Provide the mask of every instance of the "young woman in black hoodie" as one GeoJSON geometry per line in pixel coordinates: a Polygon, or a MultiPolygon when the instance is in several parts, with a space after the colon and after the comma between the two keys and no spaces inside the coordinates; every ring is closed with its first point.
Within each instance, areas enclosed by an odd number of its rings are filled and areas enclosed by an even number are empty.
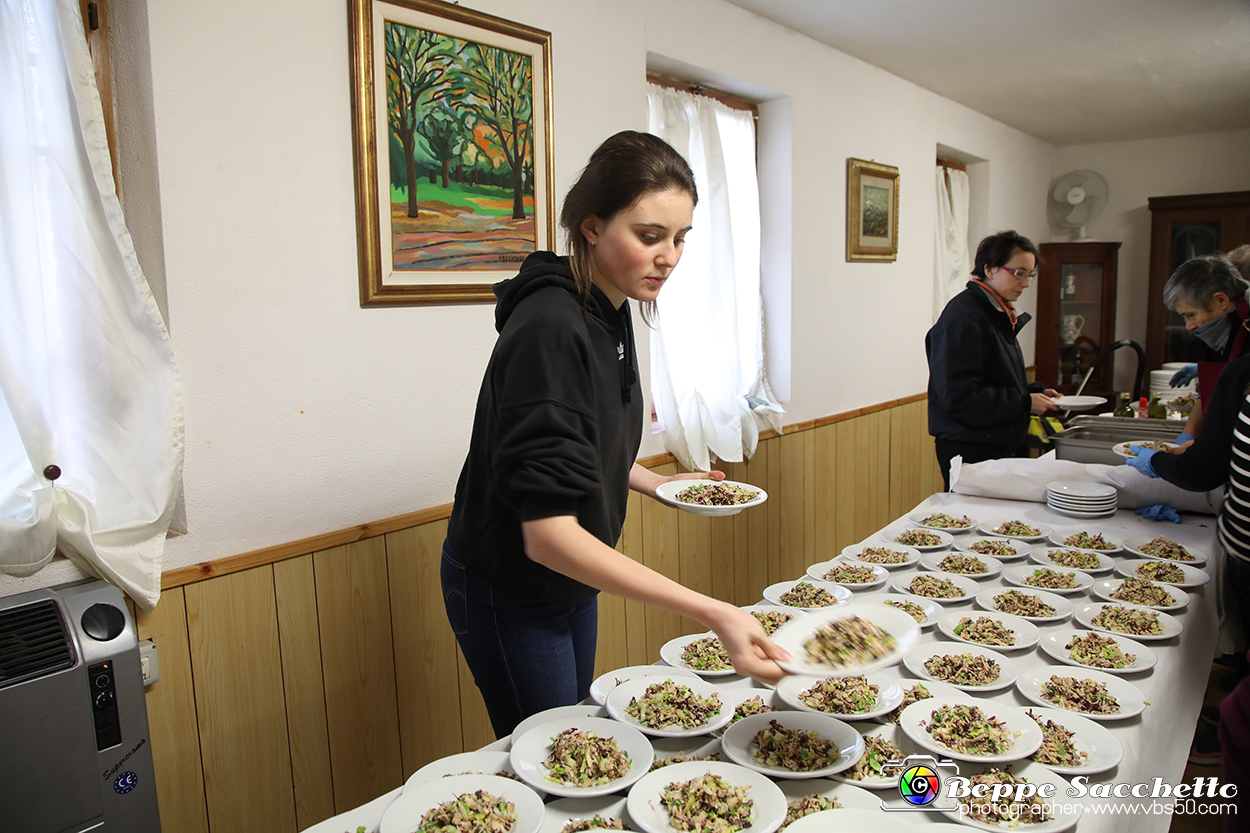
{"type": "Polygon", "coordinates": [[[527,258],[517,277],[495,285],[497,340],[480,391],[468,454],[457,487],[440,569],[448,618],[485,701],[497,736],[507,735],[523,718],[551,707],[576,703],[588,696],[593,674],[597,624],[596,594],[601,590],[670,610],[704,623],[721,637],[738,672],[773,683],[783,674],[772,659],[786,658],[753,617],[734,606],[694,592],[616,551],[630,489],[654,497],[656,487],[670,479],[724,477],[720,471],[662,477],[635,463],[643,428],[645,395],[640,391],[629,298],[640,302],[649,321],[659,292],[680,258],[683,240],[690,228],[697,191],[689,165],[666,142],[647,134],[623,131],[602,143],[565,199],[560,218],[572,251],[569,259],[539,251],[527,258]]]}

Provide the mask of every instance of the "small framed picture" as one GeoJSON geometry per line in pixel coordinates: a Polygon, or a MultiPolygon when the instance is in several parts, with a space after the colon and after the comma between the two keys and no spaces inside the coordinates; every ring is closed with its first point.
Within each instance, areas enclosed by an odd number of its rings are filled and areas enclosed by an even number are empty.
{"type": "Polygon", "coordinates": [[[860,159],[847,158],[847,238],[846,261],[891,262],[896,260],[898,248],[898,198],[899,176],[898,168],[860,159]]]}

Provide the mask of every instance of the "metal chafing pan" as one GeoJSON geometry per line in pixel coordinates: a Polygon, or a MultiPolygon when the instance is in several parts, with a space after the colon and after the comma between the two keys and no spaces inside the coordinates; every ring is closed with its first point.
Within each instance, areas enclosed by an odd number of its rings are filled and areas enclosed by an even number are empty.
{"type": "Polygon", "coordinates": [[[1069,428],[1049,438],[1055,447],[1057,458],[1079,462],[1118,465],[1124,463],[1124,458],[1114,452],[1111,447],[1119,443],[1133,440],[1174,442],[1178,434],[1184,430],[1185,422],[1180,420],[1169,420],[1088,416],[1078,416],[1068,422],[1069,428]]]}

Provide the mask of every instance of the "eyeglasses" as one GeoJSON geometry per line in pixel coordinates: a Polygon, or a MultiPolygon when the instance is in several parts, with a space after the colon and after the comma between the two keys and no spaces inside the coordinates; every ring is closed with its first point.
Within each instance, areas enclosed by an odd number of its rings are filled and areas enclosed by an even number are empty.
{"type": "Polygon", "coordinates": [[[1039,272],[1035,269],[1030,271],[1022,267],[1013,269],[1003,266],[995,267],[996,268],[1010,273],[1019,280],[1032,280],[1038,278],[1039,272]]]}

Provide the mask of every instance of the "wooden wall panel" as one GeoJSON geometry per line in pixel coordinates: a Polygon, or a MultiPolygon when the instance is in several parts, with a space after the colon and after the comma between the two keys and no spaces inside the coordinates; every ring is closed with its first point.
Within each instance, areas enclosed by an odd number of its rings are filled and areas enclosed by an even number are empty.
{"type": "Polygon", "coordinates": [[[807,517],[805,506],[807,502],[806,463],[805,455],[809,452],[811,431],[805,431],[781,436],[780,441],[780,485],[777,502],[780,516],[780,534],[776,555],[770,554],[770,583],[796,578],[805,571],[807,530],[805,526],[807,517]]]}
{"type": "MultiPolygon", "coordinates": [[[[728,518],[711,518],[669,508],[669,512],[677,515],[680,566],[679,579],[683,585],[702,594],[711,596],[713,591],[712,580],[713,565],[712,536],[712,524],[733,525],[728,518]]],[[[708,627],[693,619],[683,618],[683,631],[687,634],[706,632],[708,627]]]]}
{"type": "MultiPolygon", "coordinates": [[[[645,606],[638,601],[626,600],[624,604],[625,618],[627,663],[606,667],[597,663],[597,668],[601,668],[603,672],[627,665],[636,665],[647,664],[656,660],[647,652],[646,617],[645,606]]],[[[636,561],[645,563],[643,555],[643,516],[642,507],[644,500],[641,495],[631,492],[627,514],[622,536],[617,548],[636,561]]],[[[602,614],[599,622],[603,627],[604,621],[602,614]]]]}
{"type": "Polygon", "coordinates": [[[146,702],[162,830],[184,833],[208,833],[202,762],[189,648],[184,589],[178,588],[163,592],[159,603],[152,613],[137,611],[136,626],[139,639],[151,639],[157,647],[160,667],[160,679],[146,689],[146,702]]]}
{"type": "Polygon", "coordinates": [[[458,678],[457,643],[446,616],[442,595],[440,573],[442,545],[448,522],[439,521],[385,535],[389,595],[403,779],[407,778],[420,767],[440,757],[464,751],[461,723],[461,704],[458,687],[449,686],[446,681],[458,678]]]}
{"type": "Polygon", "coordinates": [[[295,806],[272,565],[265,566],[185,587],[187,621],[210,831],[262,830],[291,831],[296,826],[295,806]]]}
{"type": "Polygon", "coordinates": [[[865,417],[870,423],[873,440],[865,452],[869,468],[873,475],[873,498],[869,507],[869,523],[866,536],[890,523],[897,516],[890,513],[890,468],[891,448],[890,415],[888,410],[876,412],[865,417]]]}
{"type": "Polygon", "coordinates": [[[379,536],[314,554],[314,561],[335,805],[338,812],[365,802],[403,783],[394,655],[392,640],[385,537],[379,536]]]}
{"type": "Polygon", "coordinates": [[[274,583],[288,732],[290,743],[296,819],[300,830],[335,814],[324,691],[313,560],[310,555],[274,563],[274,583]]]}
{"type": "Polygon", "coordinates": [[[808,491],[807,502],[811,504],[813,517],[812,527],[813,551],[812,563],[833,558],[842,550],[837,545],[838,520],[837,503],[839,495],[836,486],[836,467],[839,456],[836,425],[826,425],[807,432],[813,435],[812,450],[813,466],[811,487],[808,491]]]}
{"type": "MultiPolygon", "coordinates": [[[[643,564],[675,581],[680,581],[680,542],[678,512],[656,501],[647,499],[641,502],[643,553],[643,564]]],[[[647,642],[646,662],[652,662],[658,659],[661,646],[670,640],[685,633],[687,626],[679,615],[656,607],[645,607],[645,614],[647,642]]],[[[654,469],[665,476],[676,473],[676,466],[671,464],[654,469]]]]}
{"type": "Polygon", "coordinates": [[[457,660],[460,702],[461,722],[460,726],[464,750],[475,750],[497,739],[492,728],[484,701],[461,652],[457,646],[457,660]]]}
{"type": "Polygon", "coordinates": [[[833,426],[836,432],[835,444],[839,451],[835,466],[836,513],[837,535],[833,545],[838,552],[845,547],[859,542],[864,536],[859,533],[863,523],[859,520],[861,498],[857,461],[858,435],[858,419],[840,421],[833,426]]]}

